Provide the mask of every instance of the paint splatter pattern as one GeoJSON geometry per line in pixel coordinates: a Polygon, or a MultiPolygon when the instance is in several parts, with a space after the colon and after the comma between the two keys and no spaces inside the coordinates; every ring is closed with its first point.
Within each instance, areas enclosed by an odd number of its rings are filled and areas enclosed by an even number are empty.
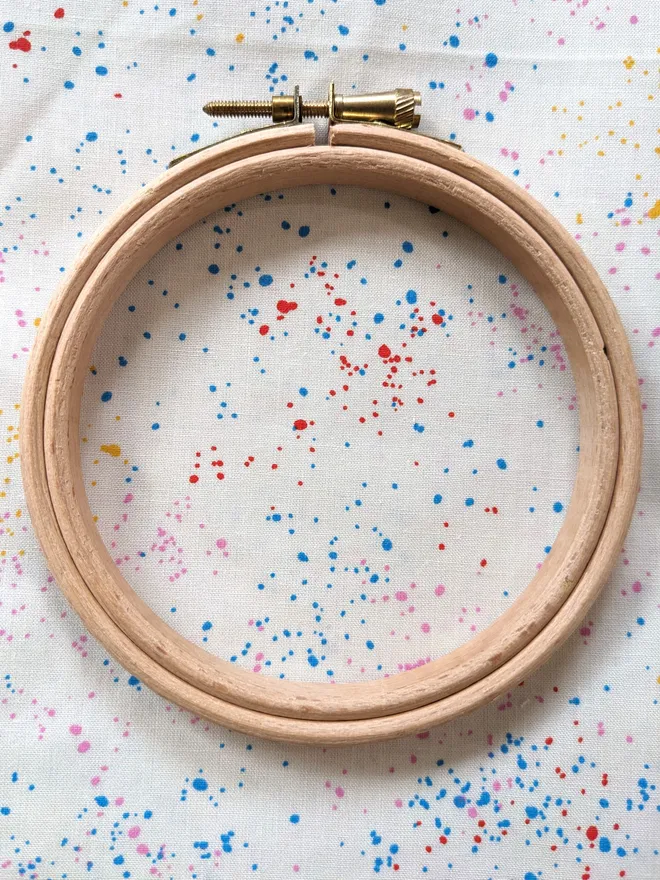
{"type": "MultiPolygon", "coordinates": [[[[653,878],[660,872],[657,718],[659,697],[655,437],[657,384],[660,191],[657,187],[658,12],[648,5],[588,4],[404,10],[392,0],[367,0],[363,6],[290,0],[236,9],[196,0],[161,7],[124,0],[94,8],[75,0],[59,8],[7,3],[0,14],[4,106],[0,284],[2,308],[0,426],[6,440],[0,496],[0,742],[0,867],[7,878],[118,877],[471,877],[519,880],[653,878]],[[279,94],[299,81],[306,94],[322,94],[330,78],[345,90],[412,85],[422,90],[425,131],[454,140],[528,190],[564,222],[594,261],[623,315],[638,366],[649,446],[635,521],[612,581],[571,640],[542,670],[474,716],[396,743],[330,751],[261,743],[213,726],[156,697],[87,634],[44,566],[27,514],[20,479],[19,399],[27,357],[50,294],[82,245],[121,202],[160,172],[173,156],[240,130],[242,122],[212,122],[195,109],[215,95],[279,94]]],[[[171,627],[218,656],[260,675],[335,683],[375,679],[429,662],[483,630],[515,601],[551,550],[570,500],[579,444],[577,401],[563,342],[524,278],[493,249],[442,212],[383,193],[322,187],[271,193],[218,209],[152,259],[117,300],[89,365],[81,426],[81,453],[89,502],[105,544],[130,584],[171,627]]]]}

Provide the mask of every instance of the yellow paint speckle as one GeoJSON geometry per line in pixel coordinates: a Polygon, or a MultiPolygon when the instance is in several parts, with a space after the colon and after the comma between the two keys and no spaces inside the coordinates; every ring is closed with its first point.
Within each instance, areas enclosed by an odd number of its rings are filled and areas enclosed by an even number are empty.
{"type": "Polygon", "coordinates": [[[623,62],[624,65],[627,70],[631,70],[635,64],[635,60],[631,57],[633,56],[628,56],[623,62]]]}
{"type": "Polygon", "coordinates": [[[649,209],[648,213],[648,217],[652,219],[656,219],[660,217],[660,198],[655,203],[653,207],[649,209]]]}
{"type": "Polygon", "coordinates": [[[34,326],[36,327],[40,326],[41,320],[41,319],[42,318],[38,317],[34,319],[34,326]]]}
{"type": "Polygon", "coordinates": [[[579,225],[583,224],[583,217],[582,213],[578,213],[576,217],[576,223],[579,225]]]}
{"type": "Polygon", "coordinates": [[[236,42],[240,44],[244,42],[245,36],[243,32],[237,34],[235,38],[236,42]]]}
{"type": "Polygon", "coordinates": [[[117,444],[110,444],[106,445],[101,445],[100,450],[114,457],[119,457],[121,454],[121,447],[117,444]]]}

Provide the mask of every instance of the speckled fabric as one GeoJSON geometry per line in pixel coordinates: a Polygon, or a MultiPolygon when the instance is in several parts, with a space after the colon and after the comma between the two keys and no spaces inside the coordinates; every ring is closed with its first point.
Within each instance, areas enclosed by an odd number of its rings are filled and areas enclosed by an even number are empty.
{"type": "MultiPolygon", "coordinates": [[[[658,137],[660,8],[639,2],[482,2],[479,8],[382,0],[141,5],[137,0],[53,5],[0,0],[0,160],[0,430],[6,442],[0,479],[0,878],[365,878],[375,875],[483,880],[654,880],[660,875],[658,538],[660,530],[657,424],[660,335],[660,141],[658,137]],[[380,745],[327,749],[266,743],[207,723],[156,696],[89,635],[49,574],[29,521],[20,476],[19,400],[29,351],[48,300],[78,251],[123,201],[163,171],[173,157],[242,130],[244,120],[209,120],[200,109],[212,97],[260,97],[289,92],[297,83],[308,98],[322,97],[332,79],[341,93],[412,86],[422,93],[422,132],[452,139],[523,187],[560,219],[597,267],[621,313],[639,372],[647,438],[642,487],[631,530],[613,576],[577,632],[540,671],[485,709],[423,734],[380,745]]],[[[128,582],[170,626],[207,650],[261,676],[319,682],[368,681],[418,666],[447,653],[487,627],[521,594],[551,549],[571,498],[578,457],[578,409],[570,366],[553,321],[523,277],[492,247],[444,213],[388,193],[333,186],[271,192],[218,210],[167,245],[132,281],[114,306],[89,365],[80,426],[86,489],[101,535],[128,582]]]]}

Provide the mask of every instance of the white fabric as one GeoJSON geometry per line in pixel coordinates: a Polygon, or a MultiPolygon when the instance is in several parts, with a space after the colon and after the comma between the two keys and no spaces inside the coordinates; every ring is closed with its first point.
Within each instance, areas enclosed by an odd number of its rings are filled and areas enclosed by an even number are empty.
{"type": "MultiPolygon", "coordinates": [[[[660,252],[657,115],[660,12],[652,3],[483,3],[479,10],[395,2],[188,3],[178,6],[69,2],[61,9],[5,0],[0,6],[3,106],[0,241],[0,407],[6,454],[0,498],[0,675],[0,862],[2,877],[368,877],[375,873],[438,878],[655,878],[660,873],[658,771],[658,454],[657,437],[660,252]],[[617,570],[581,628],[542,670],[488,708],[424,735],[378,746],[325,750],[253,741],[201,721],[149,692],[87,634],[47,571],[29,522],[20,481],[18,407],[27,355],[48,299],[82,244],[129,195],[161,172],[172,157],[245,128],[244,120],[213,121],[200,111],[214,97],[263,97],[300,86],[304,96],[321,98],[332,78],[341,92],[409,86],[422,91],[422,131],[454,140],[525,187],[573,232],[606,281],[630,334],[646,413],[646,455],[638,510],[617,570]]],[[[442,213],[385,193],[322,187],[273,193],[220,209],[158,253],[120,297],[97,345],[85,391],[81,436],[88,495],[103,538],[135,590],[175,629],[211,651],[261,675],[335,682],[374,679],[440,656],[485,628],[520,594],[543,561],[563,520],[577,466],[578,416],[570,368],[552,320],[522,277],[490,245],[442,213]]]]}

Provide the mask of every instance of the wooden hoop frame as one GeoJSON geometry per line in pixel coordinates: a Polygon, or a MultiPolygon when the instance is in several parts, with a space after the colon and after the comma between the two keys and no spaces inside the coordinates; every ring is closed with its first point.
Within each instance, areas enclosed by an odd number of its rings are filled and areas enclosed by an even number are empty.
{"type": "Polygon", "coordinates": [[[314,146],[314,126],[300,125],[261,130],[225,142],[191,157],[157,179],[121,208],[81,254],[50,305],[33,349],[24,387],[21,423],[22,470],[30,514],[52,572],[88,628],[128,670],[162,695],[202,716],[247,733],[298,742],[343,743],[384,739],[421,730],[478,707],[528,675],[571,633],[602,588],[618,556],[634,510],[641,463],[641,411],[632,356],[617,312],[597,274],[572,238],[536,201],[493,169],[434,139],[379,126],[342,124],[331,127],[329,146],[314,146]],[[79,419],[84,376],[96,339],[112,306],[133,276],[166,242],[215,208],[269,190],[317,183],[337,183],[389,190],[434,205],[471,226],[501,250],[531,282],[561,332],[576,382],[580,415],[580,452],[577,479],[565,520],[550,554],[529,586],[500,618],[464,645],[428,665],[385,679],[358,684],[302,684],[258,676],[211,655],[176,633],[139,598],[117,570],[95,527],[84,490],[79,446],[79,419]]]}

